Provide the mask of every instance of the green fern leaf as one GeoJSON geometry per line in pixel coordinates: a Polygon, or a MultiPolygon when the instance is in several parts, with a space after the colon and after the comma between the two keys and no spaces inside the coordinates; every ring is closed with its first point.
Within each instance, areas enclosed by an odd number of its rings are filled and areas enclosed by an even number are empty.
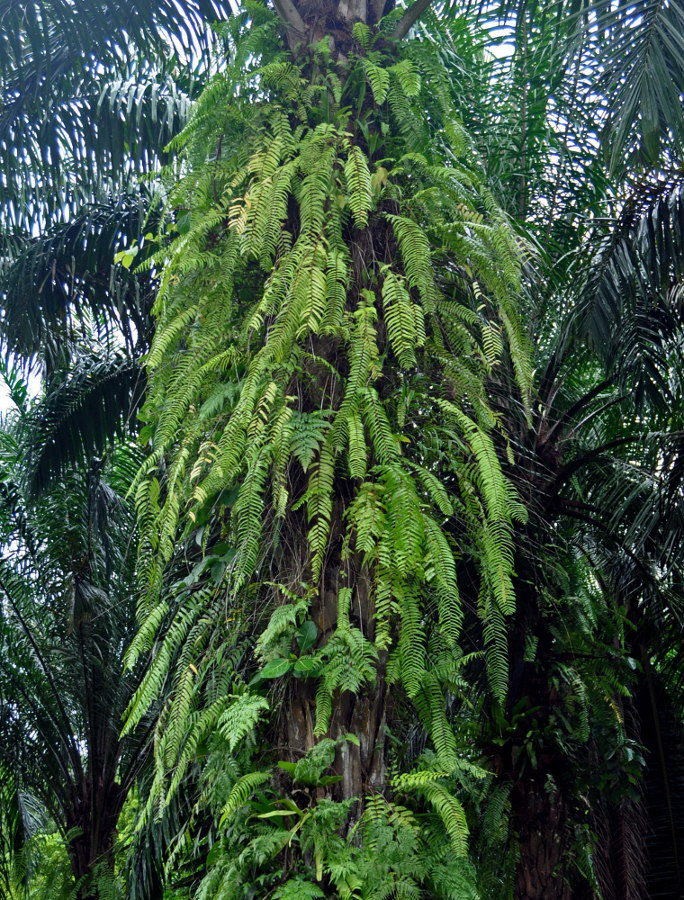
{"type": "Polygon", "coordinates": [[[258,723],[263,713],[269,711],[269,704],[265,697],[247,693],[229,698],[228,706],[215,725],[226,741],[232,754],[236,747],[246,736],[252,732],[258,723]]]}
{"type": "Polygon", "coordinates": [[[391,270],[387,270],[383,284],[382,293],[386,326],[390,344],[402,368],[409,368],[415,364],[415,348],[424,342],[424,331],[419,335],[416,326],[418,321],[415,308],[401,278],[394,274],[391,270]]]}
{"type": "Polygon", "coordinates": [[[263,784],[271,778],[271,772],[255,771],[243,775],[233,787],[225,804],[221,812],[221,817],[219,821],[219,827],[229,820],[240,807],[245,805],[250,797],[259,786],[263,784]]]}
{"type": "Polygon", "coordinates": [[[368,224],[368,215],[373,206],[373,190],[370,171],[367,158],[358,146],[352,145],[349,149],[348,157],[344,169],[348,195],[348,202],[355,224],[357,228],[365,228],[368,224]]]}
{"type": "Polygon", "coordinates": [[[379,105],[385,102],[389,88],[389,73],[383,68],[372,62],[367,56],[362,59],[363,69],[372,91],[375,102],[379,105]]]}

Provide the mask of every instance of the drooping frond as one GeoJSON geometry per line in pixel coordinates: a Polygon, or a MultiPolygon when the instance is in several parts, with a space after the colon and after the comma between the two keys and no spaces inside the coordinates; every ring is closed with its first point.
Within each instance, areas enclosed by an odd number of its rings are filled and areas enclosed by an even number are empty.
{"type": "Polygon", "coordinates": [[[123,244],[132,245],[140,240],[149,210],[149,198],[134,192],[83,207],[77,216],[39,236],[25,238],[5,262],[0,273],[0,292],[3,302],[3,315],[0,321],[0,340],[8,350],[26,357],[42,352],[52,363],[81,321],[102,323],[111,332],[118,326],[131,349],[136,343],[144,347],[150,331],[151,284],[147,275],[140,279],[115,261],[115,254],[123,244]]]}
{"type": "Polygon", "coordinates": [[[669,348],[680,332],[678,308],[684,270],[682,264],[682,235],[684,231],[684,206],[681,187],[677,186],[670,192],[657,198],[640,217],[605,240],[583,285],[578,312],[579,328],[587,333],[608,367],[615,368],[622,380],[631,383],[640,403],[647,394],[656,402],[668,393],[669,348]]]}
{"type": "Polygon", "coordinates": [[[115,437],[131,433],[134,429],[135,416],[142,397],[142,375],[138,365],[121,354],[114,354],[101,358],[93,354],[84,354],[74,359],[70,368],[61,381],[52,385],[22,421],[24,462],[23,472],[27,488],[32,495],[38,494],[74,466],[86,466],[93,456],[102,456],[115,437]]]}

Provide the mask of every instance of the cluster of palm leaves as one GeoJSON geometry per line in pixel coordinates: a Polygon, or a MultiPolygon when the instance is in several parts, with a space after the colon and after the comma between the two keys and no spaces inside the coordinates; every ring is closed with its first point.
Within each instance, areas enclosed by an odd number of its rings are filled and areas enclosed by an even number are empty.
{"type": "MultiPolygon", "coordinates": [[[[482,161],[489,189],[515,225],[525,254],[519,303],[528,331],[534,375],[530,402],[522,396],[507,354],[490,371],[486,387],[497,419],[496,444],[507,475],[529,513],[514,533],[515,611],[506,624],[506,699],[493,694],[480,659],[484,646],[476,585],[465,601],[464,647],[475,652],[466,672],[469,688],[448,698],[448,714],[464,737],[463,756],[494,773],[462,800],[469,814],[478,889],[482,897],[679,897],[684,889],[684,822],[682,572],[682,276],[684,272],[684,200],[680,159],[684,142],[684,3],[571,1],[438,4],[412,23],[411,39],[436,44],[456,112],[482,161]],[[536,883],[534,871],[553,871],[552,884],[536,883]],[[535,838],[540,831],[558,836],[554,847],[535,838]]],[[[160,896],[164,879],[182,897],[195,888],[208,864],[228,867],[230,836],[220,831],[217,796],[228,802],[240,774],[219,741],[202,743],[167,809],[141,815],[154,779],[151,728],[165,697],[122,738],[123,717],[144,673],[124,668],[124,655],[136,632],[136,608],[147,585],[135,569],[135,520],[126,495],[140,459],[128,445],[147,386],[141,362],[155,331],[151,311],[165,255],[157,243],[185,231],[184,209],[166,207],[168,187],[184,170],[167,148],[233,47],[230,31],[209,27],[237,11],[211,2],[91,3],[1,1],[0,6],[0,277],[2,350],[42,384],[37,400],[28,399],[25,378],[8,365],[4,374],[14,412],[3,419],[0,465],[0,624],[5,664],[0,681],[0,870],[3,896],[13,897],[51,883],[41,870],[39,837],[58,831],[80,897],[116,890],[116,880],[92,878],[107,869],[133,898],[160,896]],[[116,822],[126,839],[115,849],[116,822]]],[[[198,590],[226,555],[209,528],[163,575],[169,597],[198,590]]],[[[404,759],[425,753],[426,731],[398,701],[395,721],[404,759]]],[[[435,466],[442,450],[426,431],[422,453],[435,466]]],[[[254,818],[278,814],[263,793],[254,807],[254,818]]],[[[301,791],[323,791],[323,768],[301,791]]],[[[276,3],[292,41],[294,15],[276,3]]],[[[474,561],[462,560],[463,578],[476,582],[474,561]]],[[[228,642],[215,653],[239,654],[228,642]]]]}
{"type": "Polygon", "coordinates": [[[149,754],[149,720],[125,741],[120,738],[122,716],[140,680],[140,671],[123,672],[123,656],[136,628],[135,609],[136,596],[135,561],[131,539],[135,529],[133,508],[123,498],[140,461],[138,452],[122,444],[108,457],[92,457],[89,467],[76,467],[35,498],[27,484],[23,464],[27,437],[33,430],[31,403],[14,374],[12,398],[21,404],[3,418],[1,468],[3,557],[1,564],[3,672],[0,699],[4,780],[3,835],[9,846],[3,857],[4,890],[11,894],[15,878],[31,881],[34,865],[30,840],[50,822],[64,840],[73,874],[82,896],[90,896],[93,871],[111,859],[116,825],[123,805],[149,754]]]}

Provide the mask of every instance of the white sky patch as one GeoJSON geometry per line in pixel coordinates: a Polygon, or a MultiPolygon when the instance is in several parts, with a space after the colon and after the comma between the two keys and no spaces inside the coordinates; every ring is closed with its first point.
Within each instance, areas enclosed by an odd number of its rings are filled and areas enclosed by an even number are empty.
{"type": "Polygon", "coordinates": [[[0,380],[0,413],[5,412],[10,409],[11,409],[13,405],[10,399],[10,395],[7,386],[4,381],[5,380],[0,380]]]}

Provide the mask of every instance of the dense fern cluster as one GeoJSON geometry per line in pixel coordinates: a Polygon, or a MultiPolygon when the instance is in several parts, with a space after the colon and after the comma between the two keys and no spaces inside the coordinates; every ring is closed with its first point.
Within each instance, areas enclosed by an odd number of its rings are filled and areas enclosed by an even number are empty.
{"type": "Polygon", "coordinates": [[[342,898],[397,896],[415,897],[428,896],[476,900],[475,873],[464,852],[465,821],[453,792],[459,790],[455,780],[428,768],[397,786],[396,800],[390,803],[379,793],[368,798],[363,812],[346,840],[339,834],[349,815],[351,801],[335,802],[325,797],[311,807],[302,802],[308,793],[322,792],[336,776],[324,775],[335,755],[335,742],[325,738],[295,765],[282,762],[278,765],[291,770],[296,801],[279,797],[269,784],[270,772],[252,772],[235,781],[235,765],[214,747],[211,769],[216,778],[212,786],[214,802],[221,798],[217,775],[220,771],[223,791],[229,790],[222,821],[231,823],[212,850],[210,871],[197,891],[198,898],[238,898],[254,884],[262,894],[282,898],[321,898],[332,895],[342,898]],[[445,837],[439,808],[450,820],[456,848],[445,837]],[[421,806],[416,801],[420,795],[429,796],[432,802],[421,806]],[[309,867],[297,862],[302,855],[310,860],[309,867]],[[274,857],[282,860],[282,867],[272,865],[274,857]]]}
{"type": "MultiPolygon", "coordinates": [[[[178,145],[186,148],[171,195],[174,240],[156,255],[164,270],[156,306],[157,332],[148,360],[151,390],[143,413],[150,456],[136,487],[142,539],[140,559],[149,579],[141,630],[130,654],[133,659],[154,646],[153,662],[129,713],[131,728],[172,673],[173,687],[157,733],[157,798],[171,794],[210,733],[217,729],[231,755],[251,745],[264,723],[288,736],[276,713],[299,697],[314,717],[292,754],[315,752],[319,738],[331,742],[337,772],[355,752],[364,771],[363,789],[390,789],[387,749],[338,743],[354,725],[354,713],[340,713],[340,697],[363,698],[399,685],[417,710],[435,753],[433,775],[402,775],[393,790],[422,793],[462,857],[467,829],[460,801],[441,782],[457,777],[463,763],[447,713],[447,695],[464,689],[458,566],[465,556],[476,566],[491,688],[502,697],[506,678],[506,617],[513,611],[511,531],[524,512],[503,473],[493,435],[498,424],[485,396],[487,379],[505,354],[513,363],[524,404],[530,375],[513,305],[522,253],[512,229],[482,185],[472,147],[453,115],[429,45],[415,44],[404,54],[360,24],[355,27],[358,54],[335,62],[323,45],[297,63],[281,54],[260,65],[260,52],[272,39],[273,24],[264,9],[254,8],[246,34],[239,18],[231,24],[235,45],[234,63],[208,87],[178,145]],[[169,567],[180,574],[171,593],[166,589],[169,567]]],[[[324,802],[337,803],[331,835],[347,820],[354,784],[324,788],[305,815],[324,816],[324,802]]],[[[382,813],[387,839],[425,841],[394,805],[382,813]]],[[[223,813],[237,812],[264,778],[249,770],[223,813]]],[[[257,856],[272,858],[290,845],[263,834],[257,856]]],[[[357,829],[372,831],[382,803],[379,796],[369,803],[357,829]]],[[[344,881],[329,860],[313,866],[339,886],[344,881]]],[[[307,860],[307,829],[302,825],[298,840],[307,860]]]]}

